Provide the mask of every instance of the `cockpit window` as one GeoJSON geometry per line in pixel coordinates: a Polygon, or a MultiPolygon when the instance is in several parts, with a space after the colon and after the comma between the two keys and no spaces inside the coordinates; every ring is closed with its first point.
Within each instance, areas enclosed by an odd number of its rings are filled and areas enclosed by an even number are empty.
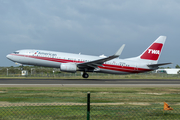
{"type": "Polygon", "coordinates": [[[19,54],[19,52],[12,52],[15,54],[19,54]]]}

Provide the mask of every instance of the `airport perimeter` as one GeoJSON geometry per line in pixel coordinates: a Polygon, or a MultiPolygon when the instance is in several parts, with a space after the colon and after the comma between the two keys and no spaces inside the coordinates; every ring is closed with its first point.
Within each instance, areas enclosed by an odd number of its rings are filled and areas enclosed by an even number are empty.
{"type": "Polygon", "coordinates": [[[149,88],[141,87],[136,88],[130,87],[30,87],[22,86],[20,87],[1,87],[0,90],[0,119],[5,120],[17,120],[21,119],[25,120],[29,119],[58,120],[56,119],[73,120],[71,119],[83,120],[88,119],[87,108],[87,92],[90,92],[90,113],[89,119],[102,120],[106,120],[137,119],[178,119],[180,116],[180,89],[176,87],[147,87],[149,88]],[[163,111],[163,107],[165,101],[174,109],[172,111],[163,111]]]}

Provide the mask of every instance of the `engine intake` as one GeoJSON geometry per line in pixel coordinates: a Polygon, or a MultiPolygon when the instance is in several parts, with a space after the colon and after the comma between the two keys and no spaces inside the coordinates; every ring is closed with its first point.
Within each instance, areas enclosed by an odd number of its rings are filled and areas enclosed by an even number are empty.
{"type": "Polygon", "coordinates": [[[61,71],[66,72],[76,72],[77,70],[77,65],[74,63],[61,63],[60,68],[61,71]]]}

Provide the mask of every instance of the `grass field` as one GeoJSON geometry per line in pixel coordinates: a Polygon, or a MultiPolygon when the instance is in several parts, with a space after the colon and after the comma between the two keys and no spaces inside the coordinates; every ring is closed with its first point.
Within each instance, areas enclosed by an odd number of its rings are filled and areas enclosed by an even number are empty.
{"type": "Polygon", "coordinates": [[[53,119],[70,120],[75,119],[82,120],[86,119],[86,112],[87,108],[86,106],[87,96],[87,92],[91,92],[91,119],[102,120],[106,120],[113,119],[111,120],[130,119],[176,119],[180,118],[180,88],[135,88],[115,87],[111,88],[99,87],[88,87],[90,88],[82,87],[54,87],[56,88],[48,87],[31,87],[27,88],[23,87],[7,87],[5,88],[0,88],[0,119],[3,120],[20,120],[18,119],[25,120],[29,119],[40,120],[40,119],[47,120],[53,119]],[[170,111],[164,111],[163,115],[163,102],[167,102],[174,110],[170,111]]]}

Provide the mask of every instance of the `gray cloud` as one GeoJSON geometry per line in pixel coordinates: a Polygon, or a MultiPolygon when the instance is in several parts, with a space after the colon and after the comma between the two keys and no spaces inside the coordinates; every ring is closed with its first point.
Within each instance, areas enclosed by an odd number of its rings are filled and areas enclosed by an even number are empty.
{"type": "Polygon", "coordinates": [[[77,53],[81,52],[85,54],[98,55],[102,54],[111,55],[125,42],[126,46],[121,58],[132,57],[140,54],[160,35],[167,35],[167,41],[162,55],[161,56],[160,62],[172,62],[175,64],[180,64],[178,55],[179,33],[180,24],[179,23],[180,19],[178,15],[180,8],[180,2],[177,0],[147,0],[149,1],[139,0],[134,1],[132,0],[93,0],[89,1],[79,0],[30,0],[0,0],[0,31],[1,49],[0,53],[2,54],[1,59],[2,61],[0,66],[4,66],[15,65],[6,59],[5,55],[16,50],[29,48],[36,49],[43,49],[77,53]]]}

